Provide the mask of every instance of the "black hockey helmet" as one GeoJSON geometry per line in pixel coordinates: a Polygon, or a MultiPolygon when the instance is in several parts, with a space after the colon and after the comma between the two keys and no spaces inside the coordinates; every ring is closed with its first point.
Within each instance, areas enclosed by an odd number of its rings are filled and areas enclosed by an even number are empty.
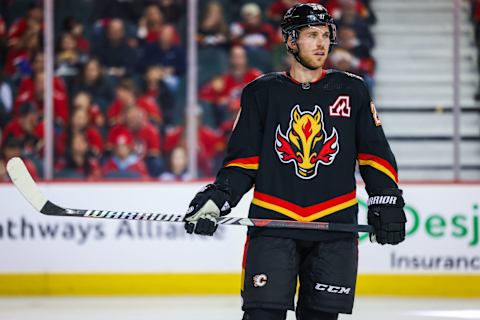
{"type": "Polygon", "coordinates": [[[289,36],[291,36],[295,42],[298,37],[298,29],[307,26],[322,25],[326,25],[329,27],[330,35],[330,49],[336,42],[336,27],[332,18],[324,6],[318,4],[309,3],[305,4],[298,4],[289,9],[284,16],[280,26],[281,26],[283,37],[286,44],[289,36]]]}

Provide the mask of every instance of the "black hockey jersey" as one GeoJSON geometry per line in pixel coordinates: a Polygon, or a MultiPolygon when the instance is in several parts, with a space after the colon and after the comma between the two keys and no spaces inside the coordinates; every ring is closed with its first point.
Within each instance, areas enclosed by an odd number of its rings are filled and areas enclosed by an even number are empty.
{"type": "MultiPolygon", "coordinates": [[[[333,70],[323,71],[322,78],[313,83],[301,84],[290,77],[288,73],[269,73],[248,84],[242,92],[241,109],[229,142],[227,154],[223,167],[217,175],[217,182],[226,183],[231,187],[233,195],[232,205],[236,205],[244,194],[254,185],[254,195],[249,212],[250,218],[281,219],[291,219],[301,221],[323,221],[345,223],[357,223],[358,205],[356,195],[355,169],[357,161],[368,192],[389,188],[397,188],[397,168],[395,160],[384,134],[375,106],[362,79],[355,75],[333,70]]],[[[257,234],[315,240],[354,236],[350,234],[306,230],[250,228],[249,235],[257,234]]]]}

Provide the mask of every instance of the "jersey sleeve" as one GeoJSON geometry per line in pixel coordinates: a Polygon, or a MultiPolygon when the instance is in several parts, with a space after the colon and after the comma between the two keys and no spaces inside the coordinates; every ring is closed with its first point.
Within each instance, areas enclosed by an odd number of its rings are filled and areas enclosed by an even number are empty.
{"type": "Polygon", "coordinates": [[[237,117],[227,148],[227,154],[223,162],[223,166],[219,171],[217,175],[216,182],[226,184],[231,188],[232,194],[231,205],[234,206],[238,203],[243,195],[250,190],[254,183],[259,166],[259,161],[260,149],[263,133],[263,127],[255,92],[249,84],[242,92],[241,101],[241,108],[237,117]]]}
{"type": "Polygon", "coordinates": [[[390,188],[397,188],[398,178],[396,161],[385,135],[378,115],[374,104],[370,96],[366,87],[362,84],[360,93],[361,99],[361,104],[357,120],[356,129],[357,158],[361,175],[366,185],[367,193],[370,195],[372,191],[390,188]]]}

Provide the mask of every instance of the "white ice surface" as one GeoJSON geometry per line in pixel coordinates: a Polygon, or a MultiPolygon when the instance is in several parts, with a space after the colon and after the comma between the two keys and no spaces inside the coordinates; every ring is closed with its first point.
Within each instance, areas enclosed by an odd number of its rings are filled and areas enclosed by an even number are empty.
{"type": "MultiPolygon", "coordinates": [[[[0,320],[131,320],[151,320],[155,319],[168,320],[240,320],[242,316],[240,309],[240,298],[233,296],[196,296],[194,297],[113,297],[69,298],[48,297],[34,298],[30,297],[6,298],[0,298],[0,320]]],[[[430,299],[408,298],[357,298],[353,315],[349,316],[345,315],[339,318],[345,320],[411,320],[480,319],[480,299],[430,299]]],[[[295,319],[294,314],[289,312],[287,320],[295,319]]]]}

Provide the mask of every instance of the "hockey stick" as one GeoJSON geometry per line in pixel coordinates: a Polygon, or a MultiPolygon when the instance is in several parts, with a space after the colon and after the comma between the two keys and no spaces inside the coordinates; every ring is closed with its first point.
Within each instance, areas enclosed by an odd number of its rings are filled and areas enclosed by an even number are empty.
{"type": "MultiPolygon", "coordinates": [[[[23,161],[19,157],[14,157],[7,164],[7,171],[15,186],[24,197],[36,210],[45,215],[53,216],[83,217],[109,219],[134,220],[176,222],[183,222],[184,216],[158,213],[96,210],[74,209],[61,207],[51,202],[43,195],[31,176],[28,171],[23,161]]],[[[348,232],[374,232],[373,226],[367,225],[363,225],[320,222],[305,222],[286,220],[254,219],[250,218],[230,217],[220,217],[217,224],[226,225],[237,225],[253,227],[285,228],[302,229],[310,229],[327,231],[348,232]]]]}

